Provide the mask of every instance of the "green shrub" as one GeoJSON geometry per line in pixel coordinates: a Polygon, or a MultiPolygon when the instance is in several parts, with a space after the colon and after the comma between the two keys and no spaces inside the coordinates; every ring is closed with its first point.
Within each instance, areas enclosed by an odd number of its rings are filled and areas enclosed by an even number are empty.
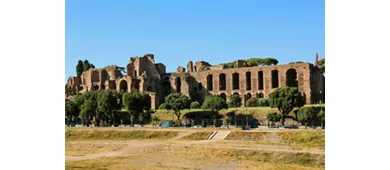
{"type": "Polygon", "coordinates": [[[190,106],[191,109],[197,109],[201,107],[201,106],[198,101],[195,101],[191,103],[190,106]]]}
{"type": "Polygon", "coordinates": [[[259,98],[261,99],[258,99],[256,103],[257,107],[268,107],[269,106],[269,102],[268,99],[263,98],[259,98]]]}
{"type": "Polygon", "coordinates": [[[167,108],[167,104],[166,103],[162,103],[159,107],[158,109],[161,110],[166,110],[167,108]]]}

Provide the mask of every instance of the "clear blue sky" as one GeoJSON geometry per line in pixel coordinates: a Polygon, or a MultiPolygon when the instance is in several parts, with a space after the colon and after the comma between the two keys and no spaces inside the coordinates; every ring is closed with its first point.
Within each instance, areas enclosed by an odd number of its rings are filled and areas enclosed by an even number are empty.
{"type": "Polygon", "coordinates": [[[185,66],[189,60],[195,61],[204,60],[214,64],[255,57],[272,57],[278,59],[281,65],[293,61],[302,61],[314,63],[316,51],[322,59],[325,55],[325,7],[324,0],[196,0],[145,0],[141,1],[123,0],[66,0],[66,73],[65,82],[69,76],[77,75],[75,67],[78,60],[87,59],[97,67],[102,67],[113,64],[121,66],[126,66],[132,56],[142,56],[147,53],[154,53],[156,62],[165,64],[168,72],[174,72],[179,65],[185,66]]]}

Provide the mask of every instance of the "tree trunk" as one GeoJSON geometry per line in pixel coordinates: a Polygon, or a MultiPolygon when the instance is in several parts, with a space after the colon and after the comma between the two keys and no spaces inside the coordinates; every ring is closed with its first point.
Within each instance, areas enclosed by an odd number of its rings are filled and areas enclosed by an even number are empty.
{"type": "Polygon", "coordinates": [[[282,121],[281,119],[282,126],[286,125],[284,124],[285,122],[285,115],[283,113],[282,117],[282,121]]]}
{"type": "Polygon", "coordinates": [[[178,121],[180,127],[181,125],[180,114],[176,114],[178,121]]]}

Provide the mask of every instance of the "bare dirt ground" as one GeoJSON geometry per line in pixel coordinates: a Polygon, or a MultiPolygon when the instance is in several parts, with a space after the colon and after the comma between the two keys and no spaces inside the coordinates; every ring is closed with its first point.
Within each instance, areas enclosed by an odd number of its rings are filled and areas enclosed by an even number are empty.
{"type": "Polygon", "coordinates": [[[109,141],[70,141],[66,142],[66,169],[222,169],[226,170],[241,169],[265,169],[272,170],[305,169],[309,170],[318,169],[325,169],[323,168],[309,167],[293,164],[278,164],[253,160],[249,160],[236,158],[207,156],[199,154],[210,149],[228,149],[254,151],[258,150],[263,151],[271,151],[297,153],[303,153],[324,155],[324,151],[302,150],[295,150],[288,146],[280,142],[280,137],[276,133],[269,133],[266,138],[267,143],[248,141],[224,140],[214,140],[184,141],[178,139],[196,132],[196,130],[190,130],[188,131],[181,131],[177,136],[167,140],[109,141]]]}

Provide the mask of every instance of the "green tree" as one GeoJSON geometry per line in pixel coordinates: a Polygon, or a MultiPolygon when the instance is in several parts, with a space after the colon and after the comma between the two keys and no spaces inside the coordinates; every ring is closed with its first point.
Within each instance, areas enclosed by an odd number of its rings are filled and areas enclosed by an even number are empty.
{"type": "Polygon", "coordinates": [[[219,111],[223,109],[227,109],[228,107],[228,106],[225,100],[224,101],[221,97],[210,95],[208,96],[207,96],[202,106],[202,110],[203,109],[211,110],[213,113],[212,117],[214,120],[214,125],[216,125],[216,121],[218,114],[219,116],[219,111]]]}
{"type": "Polygon", "coordinates": [[[269,96],[269,100],[271,108],[278,108],[278,109],[282,114],[282,124],[284,127],[285,118],[295,107],[299,108],[303,106],[305,102],[303,97],[296,87],[287,87],[283,88],[279,88],[273,91],[269,96]]]}
{"type": "Polygon", "coordinates": [[[269,122],[272,122],[273,123],[281,121],[282,117],[282,114],[279,114],[275,112],[271,113],[270,113],[267,115],[268,125],[269,128],[269,122]]]}
{"type": "Polygon", "coordinates": [[[247,60],[247,62],[248,66],[252,67],[257,66],[263,63],[263,59],[261,58],[251,58],[247,60]]]}
{"type": "MultiPolygon", "coordinates": [[[[88,92],[84,94],[84,101],[81,107],[80,115],[84,121],[88,125],[90,125],[94,118],[96,118],[97,110],[97,102],[96,93],[94,92],[88,92]]],[[[96,124],[97,126],[96,122],[95,120],[95,126],[96,124]]]]}
{"type": "Polygon", "coordinates": [[[269,106],[269,102],[268,99],[263,98],[259,98],[257,101],[256,105],[260,107],[268,107],[269,106]]]}
{"type": "Polygon", "coordinates": [[[193,109],[197,109],[201,107],[200,103],[197,101],[195,101],[191,103],[190,108],[193,109]]]}
{"type": "Polygon", "coordinates": [[[153,117],[152,115],[152,122],[154,128],[158,123],[160,120],[155,114],[153,117]]]}
{"type": "Polygon", "coordinates": [[[161,103],[163,104],[159,104],[161,105],[157,108],[160,110],[166,110],[167,108],[167,104],[165,103],[161,103]]]}
{"type": "Polygon", "coordinates": [[[325,72],[325,58],[322,59],[318,61],[318,65],[323,75],[325,72]]]}
{"type": "Polygon", "coordinates": [[[144,123],[145,124],[151,120],[151,98],[149,94],[145,93],[142,94],[142,100],[143,110],[144,111],[140,112],[139,117],[139,121],[140,119],[141,123],[144,123]]]}
{"type": "Polygon", "coordinates": [[[79,108],[76,103],[70,100],[65,100],[65,115],[67,119],[71,122],[73,122],[75,118],[79,116],[79,108]]]}
{"type": "Polygon", "coordinates": [[[231,108],[240,107],[242,103],[241,104],[242,99],[241,99],[240,95],[236,94],[232,94],[234,95],[231,95],[229,100],[228,102],[228,106],[231,108]]]}
{"type": "Polygon", "coordinates": [[[325,111],[324,111],[321,109],[319,113],[317,115],[317,120],[321,121],[321,128],[324,129],[324,125],[323,125],[325,121],[325,111]]]}
{"type": "Polygon", "coordinates": [[[88,71],[91,65],[90,64],[88,60],[84,60],[83,65],[83,71],[88,71]]]}
{"type": "Polygon", "coordinates": [[[316,116],[316,115],[315,111],[313,107],[303,107],[298,110],[298,120],[305,123],[305,127],[306,129],[309,122],[314,123],[311,121],[315,120],[316,116]]]}
{"type": "Polygon", "coordinates": [[[99,92],[98,93],[98,106],[99,112],[104,113],[104,118],[108,118],[109,124],[111,125],[115,124],[115,117],[117,106],[117,99],[113,92],[109,91],[101,91],[99,92]]]}
{"type": "Polygon", "coordinates": [[[125,93],[124,92],[122,102],[123,100],[123,105],[128,111],[130,116],[131,126],[133,126],[134,122],[138,116],[143,110],[143,96],[141,96],[139,92],[135,90],[134,92],[134,90],[130,93],[125,93]]]}
{"type": "Polygon", "coordinates": [[[84,69],[83,68],[83,64],[82,60],[78,60],[78,62],[76,66],[76,70],[77,76],[81,76],[82,73],[84,69]]]}
{"type": "Polygon", "coordinates": [[[180,110],[185,109],[183,108],[188,108],[188,107],[190,104],[191,99],[188,97],[179,93],[172,93],[165,97],[165,99],[167,106],[166,108],[169,110],[173,110],[175,112],[173,112],[177,117],[178,123],[179,121],[179,126],[181,126],[181,122],[180,118],[181,114],[180,110]]]}

